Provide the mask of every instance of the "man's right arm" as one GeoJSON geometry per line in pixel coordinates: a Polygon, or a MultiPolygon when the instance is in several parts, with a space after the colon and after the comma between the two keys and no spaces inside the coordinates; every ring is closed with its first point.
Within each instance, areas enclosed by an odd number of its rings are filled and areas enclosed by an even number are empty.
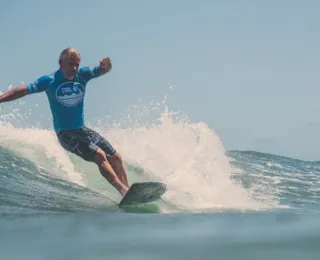
{"type": "Polygon", "coordinates": [[[47,76],[43,76],[38,79],[34,82],[26,86],[22,86],[15,88],[0,96],[0,103],[16,100],[16,99],[21,98],[29,94],[38,93],[44,91],[48,88],[51,78],[47,76]]]}
{"type": "Polygon", "coordinates": [[[29,92],[27,86],[21,86],[16,88],[15,88],[0,96],[0,103],[7,102],[15,100],[19,98],[21,98],[29,94],[29,92]]]}

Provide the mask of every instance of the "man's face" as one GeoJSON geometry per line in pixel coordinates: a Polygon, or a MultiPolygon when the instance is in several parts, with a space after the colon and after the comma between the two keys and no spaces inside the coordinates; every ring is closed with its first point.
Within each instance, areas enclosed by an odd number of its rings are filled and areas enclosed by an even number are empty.
{"type": "Polygon", "coordinates": [[[62,60],[59,61],[61,68],[62,73],[66,76],[65,77],[71,80],[74,78],[79,68],[80,63],[80,59],[78,57],[74,56],[69,56],[71,57],[67,57],[62,60]]]}

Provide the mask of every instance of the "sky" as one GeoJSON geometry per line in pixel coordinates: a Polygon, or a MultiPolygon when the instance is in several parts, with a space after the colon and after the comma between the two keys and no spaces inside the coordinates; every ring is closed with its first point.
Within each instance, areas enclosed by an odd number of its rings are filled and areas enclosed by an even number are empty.
{"type": "MultiPolygon", "coordinates": [[[[113,64],[112,73],[89,83],[85,106],[86,120],[106,114],[110,110],[121,112],[139,100],[145,102],[162,101],[166,95],[169,110],[178,111],[194,122],[205,122],[220,137],[225,149],[238,150],[252,150],[282,155],[307,160],[320,160],[320,91],[319,84],[320,54],[320,2],[287,0],[253,1],[175,0],[151,1],[133,0],[119,1],[100,0],[90,1],[75,0],[13,1],[6,0],[0,2],[0,92],[6,92],[10,83],[14,87],[34,81],[38,77],[54,72],[58,67],[58,57],[63,48],[76,47],[81,53],[83,66],[97,65],[102,57],[109,56],[113,64]]],[[[25,109],[33,108],[31,118],[50,118],[49,109],[45,93],[25,97],[25,109]]],[[[6,113],[14,106],[2,103],[0,113],[6,113]]]]}

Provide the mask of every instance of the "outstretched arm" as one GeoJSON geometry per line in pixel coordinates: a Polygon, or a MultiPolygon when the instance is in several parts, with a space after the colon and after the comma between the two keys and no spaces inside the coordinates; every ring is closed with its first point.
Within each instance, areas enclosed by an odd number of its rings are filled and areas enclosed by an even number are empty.
{"type": "Polygon", "coordinates": [[[87,82],[92,79],[97,78],[109,72],[112,68],[112,66],[111,61],[109,57],[105,58],[103,58],[100,62],[99,66],[91,67],[83,67],[79,69],[79,73],[81,78],[85,80],[87,82]]]}
{"type": "Polygon", "coordinates": [[[27,87],[28,86],[22,86],[15,88],[0,96],[0,103],[16,100],[16,99],[21,98],[29,94],[27,87]]]}

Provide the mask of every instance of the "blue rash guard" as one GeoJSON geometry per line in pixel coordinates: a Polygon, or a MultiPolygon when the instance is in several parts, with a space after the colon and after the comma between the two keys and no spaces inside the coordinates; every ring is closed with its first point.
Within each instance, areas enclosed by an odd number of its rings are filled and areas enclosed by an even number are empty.
{"type": "Polygon", "coordinates": [[[47,95],[53,117],[53,124],[56,132],[67,130],[83,128],[84,126],[84,101],[86,86],[89,80],[100,76],[100,72],[98,67],[91,68],[87,67],[81,67],[78,71],[74,79],[72,80],[66,79],[63,75],[60,70],[50,75],[40,77],[34,82],[28,85],[27,87],[30,94],[37,93],[45,91],[47,95]]]}

